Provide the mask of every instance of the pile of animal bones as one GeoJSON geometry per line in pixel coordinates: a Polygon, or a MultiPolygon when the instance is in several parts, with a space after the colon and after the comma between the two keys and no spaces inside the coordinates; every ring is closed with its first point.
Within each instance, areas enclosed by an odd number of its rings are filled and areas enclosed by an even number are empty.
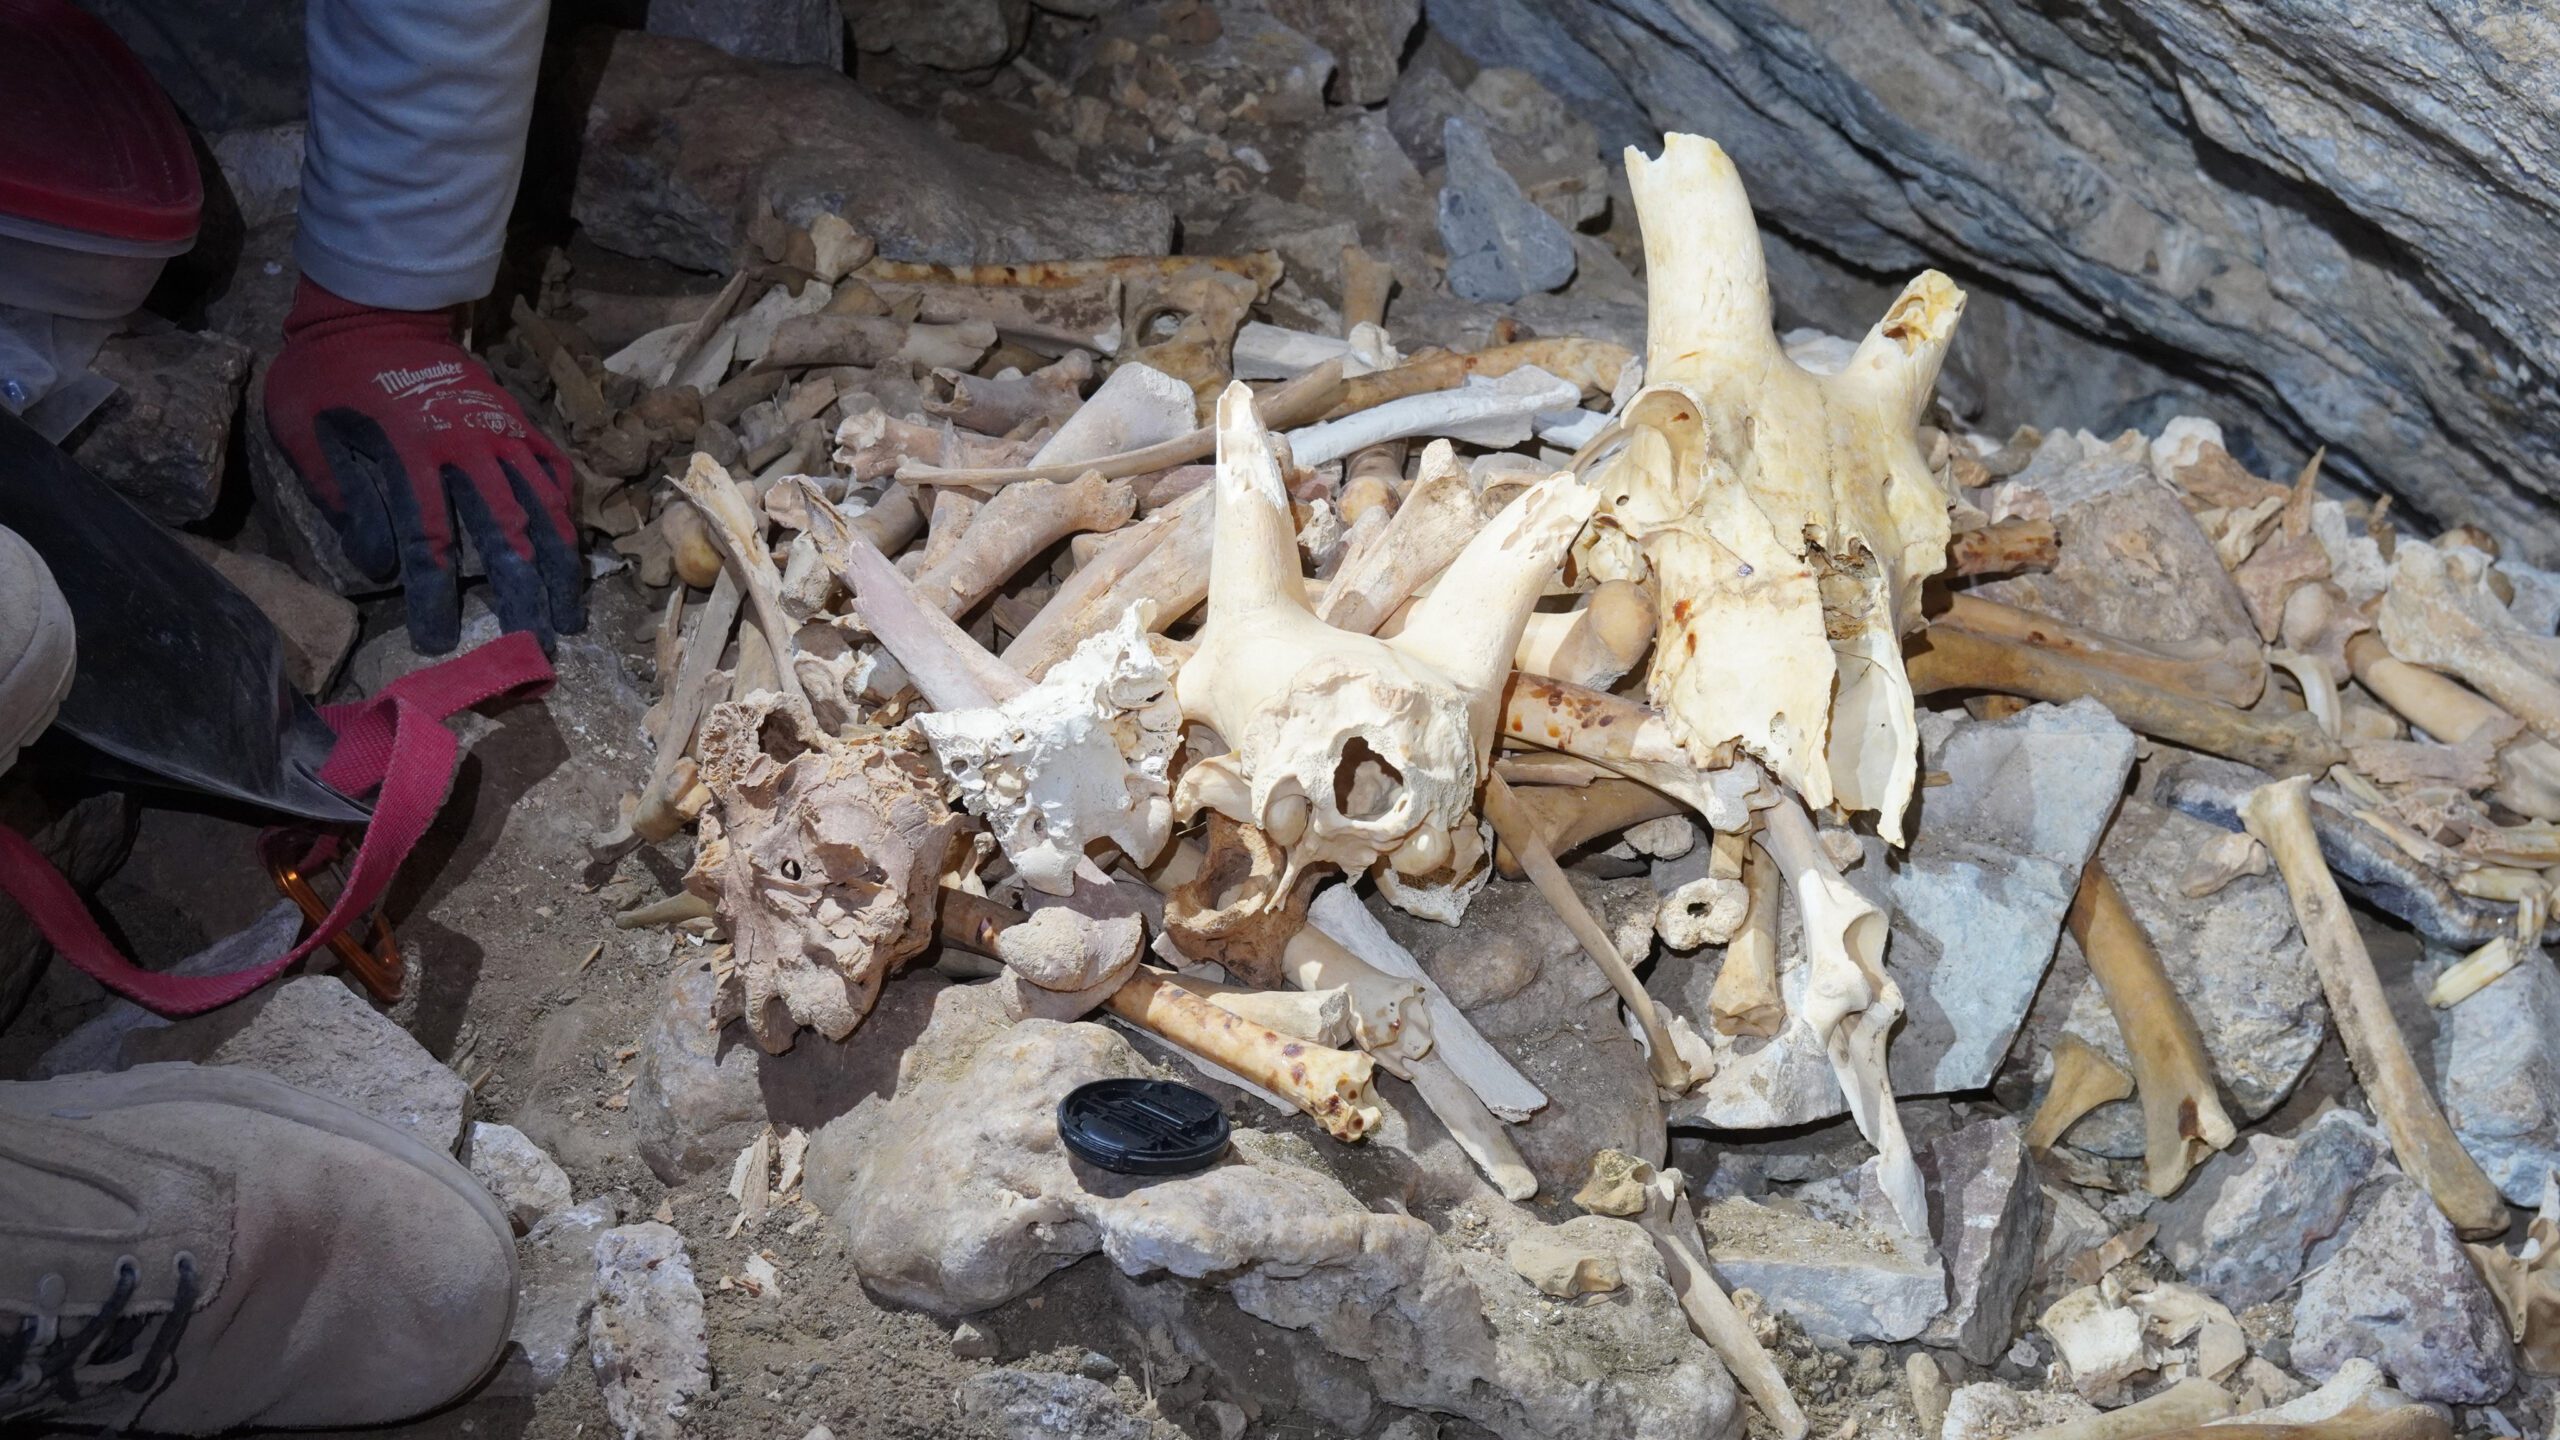
{"type": "MultiPolygon", "coordinates": [[[[2259,481],[2199,434],[2164,473],[2244,595],[2265,646],[2144,647],[1966,593],[1969,579],[2054,565],[2052,511],[2006,483],[2017,451],[1930,421],[1933,387],[1965,297],[1934,271],[1912,281],[1856,347],[1781,348],[1741,181],[1715,144],[1674,135],[1658,160],[1629,155],[1649,266],[1649,353],[1554,337],[1400,357],[1380,325],[1388,281],[1355,250],[1339,339],[1248,321],[1279,274],[1270,255],[955,269],[879,261],[851,225],[763,226],[762,250],[700,318],[657,331],[599,364],[538,315],[519,318],[584,458],[610,480],[673,472],[673,487],[591,485],[590,514],[668,595],[653,771],[601,853],[700,827],[685,891],[628,916],[725,938],[722,1003],[769,1050],[855,1034],[886,976],[930,949],[982,957],[1016,1017],[1110,1013],[1359,1141],[1376,1126],[1375,1071],[1404,1079],[1507,1196],[1537,1189],[1506,1133],[1540,1098],[1373,920],[1356,892],[1455,926],[1497,870],[1536,886],[1611,979],[1663,1093],[1687,1092],[1714,1062],[1705,1035],[1818,1035],[1903,1225],[1925,1232],[1925,1194],[1886,1074],[1902,997],[1883,965],[1887,918],[1844,879],[1861,831],[1901,844],[1922,783],[1916,694],[2100,702],[2143,737],[2257,767],[2267,783],[2227,796],[2236,833],[2200,859],[2194,894],[2274,859],[2353,1063],[2403,1166],[2466,1235],[2505,1230],[2507,1209],[2449,1130],[2396,1027],[2331,872],[2428,933],[2482,946],[2443,980],[2443,1004],[2537,950],[2560,845],[2560,649],[2511,618],[2511,583],[2481,535],[2415,539],[2348,523],[2313,484],[2259,481]],[[1663,902],[1666,941],[1727,946],[1708,1015],[1672,1014],[1569,884],[1556,856],[1671,815],[1713,831],[1709,876],[1663,902]],[[1791,1012],[1777,983],[1779,888],[1801,916],[1808,984],[1791,1012]]],[[[2235,1137],[2192,1019],[2104,868],[2091,861],[2070,919],[2130,1045],[2155,1194],[2235,1137]]],[[[1693,1322],[1785,1433],[1804,1425],[1773,1362],[1712,1279],[1684,1286],[1693,1322]]],[[[1587,1202],[1642,1217],[1680,1273],[1707,1274],[1676,1198],[1600,1178],[1587,1202]]],[[[2080,1046],[2030,1130],[2046,1145],[2127,1079],[2080,1046]]]]}

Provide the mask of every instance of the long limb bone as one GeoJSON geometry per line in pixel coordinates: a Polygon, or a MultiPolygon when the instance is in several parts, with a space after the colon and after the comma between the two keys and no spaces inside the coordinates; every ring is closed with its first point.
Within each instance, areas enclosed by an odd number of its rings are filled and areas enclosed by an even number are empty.
{"type": "Polygon", "coordinates": [[[1929,1235],[1925,1187],[1899,1118],[1886,1068],[1887,1035],[1903,1010],[1902,996],[1881,965],[1890,930],[1886,917],[1845,882],[1824,855],[1800,800],[1785,794],[1764,813],[1763,843],[1798,900],[1810,969],[1804,1019],[1823,1040],[1855,1121],[1878,1151],[1880,1185],[1906,1230],[1917,1237],[1929,1235]]]}
{"type": "MultiPolygon", "coordinates": [[[[2366,631],[2348,639],[2344,649],[2357,681],[2405,719],[2448,744],[2458,745],[2484,726],[2517,724],[2505,711],[2451,679],[2393,657],[2380,637],[2366,631]]],[[[2491,791],[2492,797],[2516,812],[2544,820],[2560,820],[2560,748],[2536,737],[2510,741],[2498,753],[2499,784],[2491,791]]]]}
{"type": "MultiPolygon", "coordinates": [[[[1091,471],[1113,479],[1153,473],[1201,459],[1214,452],[1218,434],[1214,426],[1198,428],[1180,437],[1130,451],[1078,461],[1000,468],[944,468],[909,460],[897,466],[897,476],[903,483],[984,488],[1037,480],[1073,480],[1091,471]]],[[[1337,360],[1327,362],[1258,396],[1253,406],[1265,427],[1284,429],[1309,421],[1331,407],[1343,391],[1342,363],[1337,360]]]]}
{"type": "Polygon", "coordinates": [[[955,618],[969,611],[1040,553],[1070,534],[1117,529],[1133,515],[1134,497],[1129,485],[1088,475],[1076,481],[1009,487],[978,510],[958,544],[914,577],[920,596],[955,618]]]}
{"type": "Polygon", "coordinates": [[[1955,627],[1932,627],[1916,639],[1906,661],[1913,689],[1922,694],[1961,690],[1990,690],[2055,703],[2094,697],[2131,729],[2173,743],[2238,760],[2275,773],[2321,774],[2347,758],[2345,750],[2306,713],[2278,718],[2184,695],[2030,645],[1988,637],[1955,627]]]}
{"type": "Polygon", "coordinates": [[[2255,704],[2264,690],[2268,667],[2257,644],[2242,639],[2220,644],[2205,638],[2185,647],[2146,646],[2080,629],[2056,618],[1965,593],[1954,593],[1947,597],[1947,608],[1932,621],[1998,639],[2032,645],[2149,685],[2232,706],[2245,707],[2255,704]]]}
{"type": "Polygon", "coordinates": [[[1643,1031],[1648,1044],[1650,1070],[1658,1086],[1674,1094],[1684,1094],[1697,1081],[1651,997],[1617,951],[1599,922],[1584,906],[1537,832],[1535,818],[1497,774],[1486,779],[1484,809],[1498,836],[1519,858],[1527,877],[1599,965],[1643,1031]]]}
{"type": "Polygon", "coordinates": [[[1199,1054],[1295,1104],[1339,1140],[1359,1140],[1374,1130],[1382,1116],[1370,1088],[1374,1061],[1365,1053],[1339,1051],[1288,1038],[1234,1015],[1167,982],[1159,973],[1142,966],[1106,1002],[1115,1014],[1181,1048],[1199,1054]]]}
{"type": "Polygon", "coordinates": [[[1653,600],[1636,582],[1613,579],[1596,587],[1580,608],[1559,614],[1534,614],[1514,660],[1517,669],[1570,683],[1604,690],[1620,681],[1643,657],[1654,637],[1655,617],[1653,600]]]}
{"type": "Polygon", "coordinates": [[[1374,634],[1390,615],[1427,582],[1444,571],[1485,522],[1481,503],[1447,441],[1437,441],[1425,449],[1417,478],[1377,540],[1336,570],[1315,610],[1318,618],[1340,629],[1374,634]]]}
{"type": "Polygon", "coordinates": [[[1782,1440],[1802,1440],[1809,1424],[1777,1365],[1707,1266],[1696,1220],[1678,1170],[1656,1171],[1652,1165],[1622,1151],[1604,1150],[1594,1157],[1594,1175],[1574,1200],[1587,1211],[1635,1221],[1652,1238],[1691,1325],[1732,1372],[1782,1440]]]}
{"type": "Polygon", "coordinates": [[[780,602],[782,579],[764,539],[763,515],[716,461],[698,451],[675,483],[711,524],[711,534],[738,576],[774,661],[775,687],[797,705],[807,704],[790,663],[795,650],[793,627],[780,602]]]}
{"type": "MultiPolygon", "coordinates": [[[[1566,854],[1603,835],[1612,834],[1648,820],[1681,813],[1681,802],[1649,786],[1631,780],[1606,779],[1581,787],[1542,786],[1513,792],[1550,854],[1566,854]]],[[[1506,843],[1497,848],[1497,869],[1505,878],[1520,879],[1524,873],[1518,857],[1506,843]]]]}
{"type": "Polygon", "coordinates": [[[2309,779],[2298,777],[2259,787],[2239,806],[2242,823],[2268,848],[2282,874],[2350,1060],[2388,1134],[2401,1165],[2424,1186],[2459,1232],[2472,1239],[2504,1232],[2509,1220],[2500,1194],[2455,1137],[2429,1091],[2394,1020],[2369,954],[2321,854],[2308,806],[2309,779]]]}
{"type": "Polygon", "coordinates": [[[2103,865],[2093,859],[2084,867],[2067,922],[2102,990],[2130,1052],[2146,1122],[2146,1187],[2159,1198],[2174,1194],[2204,1155],[2230,1146],[2237,1132],[2220,1102],[2212,1069],[2190,1013],[2171,983],[2154,948],[2103,865]]]}
{"type": "Polygon", "coordinates": [[[639,842],[669,839],[684,822],[677,805],[695,785],[688,754],[702,715],[711,702],[710,683],[734,627],[742,596],[736,581],[724,568],[697,616],[695,630],[683,649],[666,696],[667,711],[648,779],[621,825],[590,840],[590,853],[599,860],[618,857],[639,842]]]}

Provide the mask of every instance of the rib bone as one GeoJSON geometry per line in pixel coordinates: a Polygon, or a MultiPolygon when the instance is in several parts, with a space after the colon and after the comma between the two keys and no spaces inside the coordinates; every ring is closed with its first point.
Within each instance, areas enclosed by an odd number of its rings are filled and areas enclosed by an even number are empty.
{"type": "Polygon", "coordinates": [[[2309,779],[2297,777],[2256,788],[2239,807],[2243,825],[2269,849],[2284,879],[2352,1066],[2382,1121],[2402,1168],[2419,1180],[2460,1233],[2471,1239],[2504,1232],[2509,1222],[2501,1196],[2457,1140],[2428,1089],[2394,1020],[2370,957],[2321,854],[2308,806],[2309,779]]]}

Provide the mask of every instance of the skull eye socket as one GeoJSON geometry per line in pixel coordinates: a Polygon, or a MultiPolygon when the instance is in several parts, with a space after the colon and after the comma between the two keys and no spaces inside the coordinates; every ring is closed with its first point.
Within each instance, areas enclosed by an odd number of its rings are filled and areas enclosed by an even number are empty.
{"type": "Polygon", "coordinates": [[[784,858],[779,867],[779,873],[787,880],[796,882],[802,879],[802,867],[796,858],[784,858]]]}
{"type": "Polygon", "coordinates": [[[1346,819],[1357,821],[1375,820],[1385,815],[1392,807],[1403,780],[1402,772],[1380,755],[1363,736],[1354,736],[1344,747],[1336,767],[1333,784],[1333,798],[1336,811],[1346,819]]]}

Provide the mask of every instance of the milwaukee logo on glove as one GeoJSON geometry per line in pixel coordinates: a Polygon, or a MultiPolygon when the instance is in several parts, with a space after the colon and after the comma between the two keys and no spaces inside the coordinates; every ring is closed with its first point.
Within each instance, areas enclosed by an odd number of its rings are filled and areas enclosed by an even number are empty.
{"type": "Polygon", "coordinates": [[[420,368],[385,370],[374,375],[374,382],[394,399],[411,398],[463,378],[465,367],[459,362],[446,362],[420,368]]]}

